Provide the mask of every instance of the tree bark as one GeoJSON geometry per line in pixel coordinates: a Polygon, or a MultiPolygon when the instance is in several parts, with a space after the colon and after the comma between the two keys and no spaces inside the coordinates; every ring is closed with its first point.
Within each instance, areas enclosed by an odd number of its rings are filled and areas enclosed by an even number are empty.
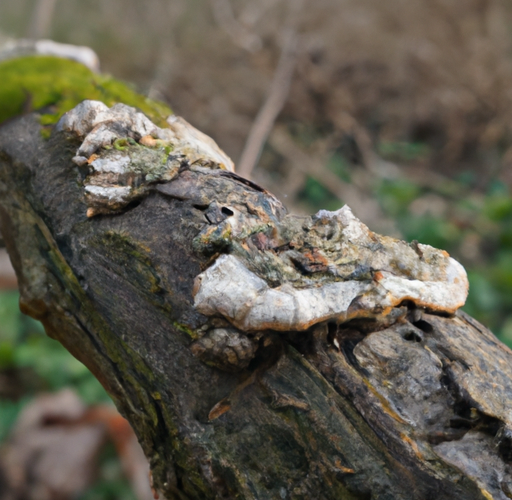
{"type": "MultiPolygon", "coordinates": [[[[418,499],[512,499],[512,397],[512,354],[486,329],[462,312],[451,313],[403,300],[384,316],[366,314],[364,303],[353,315],[324,319],[307,325],[299,320],[288,330],[280,322],[261,329],[247,315],[208,313],[210,305],[197,307],[209,270],[224,257],[237,254],[255,274],[265,272],[270,292],[282,285],[269,255],[278,255],[285,242],[290,255],[298,251],[297,234],[312,232],[311,219],[293,218],[271,194],[227,170],[181,161],[170,179],[150,183],[141,195],[121,204],[98,208],[83,189],[89,177],[77,152],[85,143],[68,129],[57,126],[49,140],[43,138],[37,113],[14,119],[0,127],[0,229],[19,279],[21,311],[41,321],[48,335],[58,340],[96,375],[134,429],[150,462],[154,486],[167,499],[418,499]],[[226,219],[237,216],[259,228],[238,239],[219,230],[226,219]]],[[[296,256],[294,272],[305,280],[329,268],[319,257],[305,261],[296,256]]],[[[297,290],[306,286],[296,281],[297,290]]]]}

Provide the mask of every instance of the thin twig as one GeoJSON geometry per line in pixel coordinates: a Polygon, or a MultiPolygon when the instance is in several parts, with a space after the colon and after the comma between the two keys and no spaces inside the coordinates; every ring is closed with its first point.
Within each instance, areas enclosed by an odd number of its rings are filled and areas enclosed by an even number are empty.
{"type": "Polygon", "coordinates": [[[29,27],[27,31],[27,37],[33,39],[38,39],[45,38],[49,36],[55,8],[56,0],[36,0],[35,8],[34,8],[29,27]]]}
{"type": "Polygon", "coordinates": [[[341,201],[349,205],[356,215],[374,227],[385,228],[387,233],[391,234],[396,233],[393,221],[384,215],[378,203],[368,194],[368,190],[363,187],[357,186],[354,182],[348,183],[344,182],[335,174],[326,168],[326,163],[333,149],[329,147],[332,141],[328,140],[323,145],[322,150],[313,155],[307,153],[292,139],[283,127],[276,127],[270,136],[269,141],[272,147],[289,162],[293,169],[316,180],[341,201]]]}
{"type": "Polygon", "coordinates": [[[261,48],[262,44],[261,38],[248,30],[235,17],[231,4],[229,0],[211,0],[212,10],[215,19],[220,28],[222,28],[231,38],[235,44],[250,52],[255,52],[261,48]]]}
{"type": "Polygon", "coordinates": [[[186,0],[174,0],[170,2],[163,0],[160,6],[162,11],[168,19],[167,26],[164,36],[159,38],[159,54],[154,67],[154,73],[147,94],[150,99],[166,101],[166,90],[170,88],[173,77],[177,74],[178,62],[177,53],[178,53],[176,37],[177,27],[181,21],[186,5],[186,0]]]}
{"type": "Polygon", "coordinates": [[[248,3],[246,7],[243,9],[238,18],[241,23],[247,26],[253,26],[263,17],[266,12],[282,0],[259,0],[257,1],[253,1],[248,3]]]}
{"type": "Polygon", "coordinates": [[[249,177],[257,163],[264,145],[273,127],[274,123],[282,109],[288,96],[291,83],[297,60],[298,46],[298,36],[294,22],[287,30],[281,54],[267,98],[257,115],[250,130],[246,143],[239,162],[237,170],[239,174],[245,177],[249,177]]]}
{"type": "Polygon", "coordinates": [[[0,248],[0,290],[15,290],[17,287],[17,280],[16,275],[9,259],[9,256],[4,248],[0,248]]]}

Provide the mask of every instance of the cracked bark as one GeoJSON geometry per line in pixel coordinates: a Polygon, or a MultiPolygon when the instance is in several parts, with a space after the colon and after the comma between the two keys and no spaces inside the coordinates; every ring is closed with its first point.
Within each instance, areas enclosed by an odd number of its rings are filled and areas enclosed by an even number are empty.
{"type": "MultiPolygon", "coordinates": [[[[304,331],[242,332],[220,317],[206,317],[194,308],[194,281],[224,251],[221,238],[199,250],[193,243],[205,228],[233,214],[232,207],[258,218],[271,208],[279,221],[287,212],[269,193],[231,173],[218,170],[182,168],[172,182],[154,185],[142,198],[128,205],[122,213],[86,217],[87,207],[74,158],[81,141],[61,131],[47,140],[42,139],[37,115],[32,114],[8,122],[0,128],[0,228],[19,280],[22,311],[43,322],[49,336],[58,340],[97,376],[136,432],[150,463],[156,488],[164,498],[325,499],[512,499],[512,354],[488,330],[460,311],[452,316],[428,313],[407,303],[386,324],[363,317],[347,323],[322,322],[304,331]]],[[[304,273],[313,272],[305,263],[297,263],[304,273]]],[[[254,247],[266,244],[256,237],[254,247]]]]}

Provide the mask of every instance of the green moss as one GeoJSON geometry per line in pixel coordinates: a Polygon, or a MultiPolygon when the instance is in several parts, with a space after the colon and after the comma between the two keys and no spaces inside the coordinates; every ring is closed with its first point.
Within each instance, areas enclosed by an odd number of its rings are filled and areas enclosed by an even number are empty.
{"type": "Polygon", "coordinates": [[[184,333],[194,340],[197,340],[199,337],[198,333],[185,325],[182,324],[177,322],[172,322],[173,326],[178,330],[184,333]]]}
{"type": "Polygon", "coordinates": [[[0,123],[21,114],[27,110],[44,110],[40,120],[43,125],[53,125],[66,112],[84,100],[89,99],[102,101],[109,107],[119,102],[141,109],[157,126],[166,127],[165,118],[172,112],[165,104],[151,100],[137,93],[125,84],[105,75],[96,74],[82,64],[69,60],[51,56],[29,56],[0,62],[0,123]]]}
{"type": "Polygon", "coordinates": [[[113,145],[116,150],[123,151],[130,145],[135,146],[137,146],[137,144],[133,139],[129,138],[119,138],[121,139],[116,139],[113,144],[113,145]]]}
{"type": "Polygon", "coordinates": [[[112,263],[112,269],[120,275],[126,277],[129,282],[137,283],[141,291],[145,291],[153,298],[154,296],[158,297],[157,305],[162,305],[164,298],[162,294],[164,291],[160,282],[160,278],[151,261],[148,248],[131,239],[124,234],[113,231],[108,231],[91,241],[91,245],[97,245],[102,248],[105,254],[112,263]]]}

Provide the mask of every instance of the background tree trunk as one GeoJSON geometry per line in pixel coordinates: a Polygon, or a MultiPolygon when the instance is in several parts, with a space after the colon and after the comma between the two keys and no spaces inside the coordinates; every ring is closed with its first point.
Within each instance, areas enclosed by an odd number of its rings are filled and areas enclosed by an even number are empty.
{"type": "Polygon", "coordinates": [[[194,281],[216,258],[221,247],[199,252],[194,246],[199,234],[234,204],[261,218],[270,205],[277,220],[285,217],[286,211],[269,193],[227,171],[181,167],[173,182],[155,185],[146,196],[127,206],[122,213],[88,217],[79,168],[70,161],[81,141],[67,133],[54,131],[50,140],[43,139],[37,114],[28,114],[0,127],[0,228],[18,277],[22,311],[43,322],[49,336],[58,340],[99,379],[136,432],[150,462],[155,487],[165,498],[324,499],[512,499],[512,480],[509,463],[512,458],[511,352],[483,327],[462,312],[453,315],[429,314],[415,308],[388,325],[362,320],[348,324],[321,323],[304,331],[243,333],[229,326],[224,319],[204,317],[194,306],[194,281]]]}

